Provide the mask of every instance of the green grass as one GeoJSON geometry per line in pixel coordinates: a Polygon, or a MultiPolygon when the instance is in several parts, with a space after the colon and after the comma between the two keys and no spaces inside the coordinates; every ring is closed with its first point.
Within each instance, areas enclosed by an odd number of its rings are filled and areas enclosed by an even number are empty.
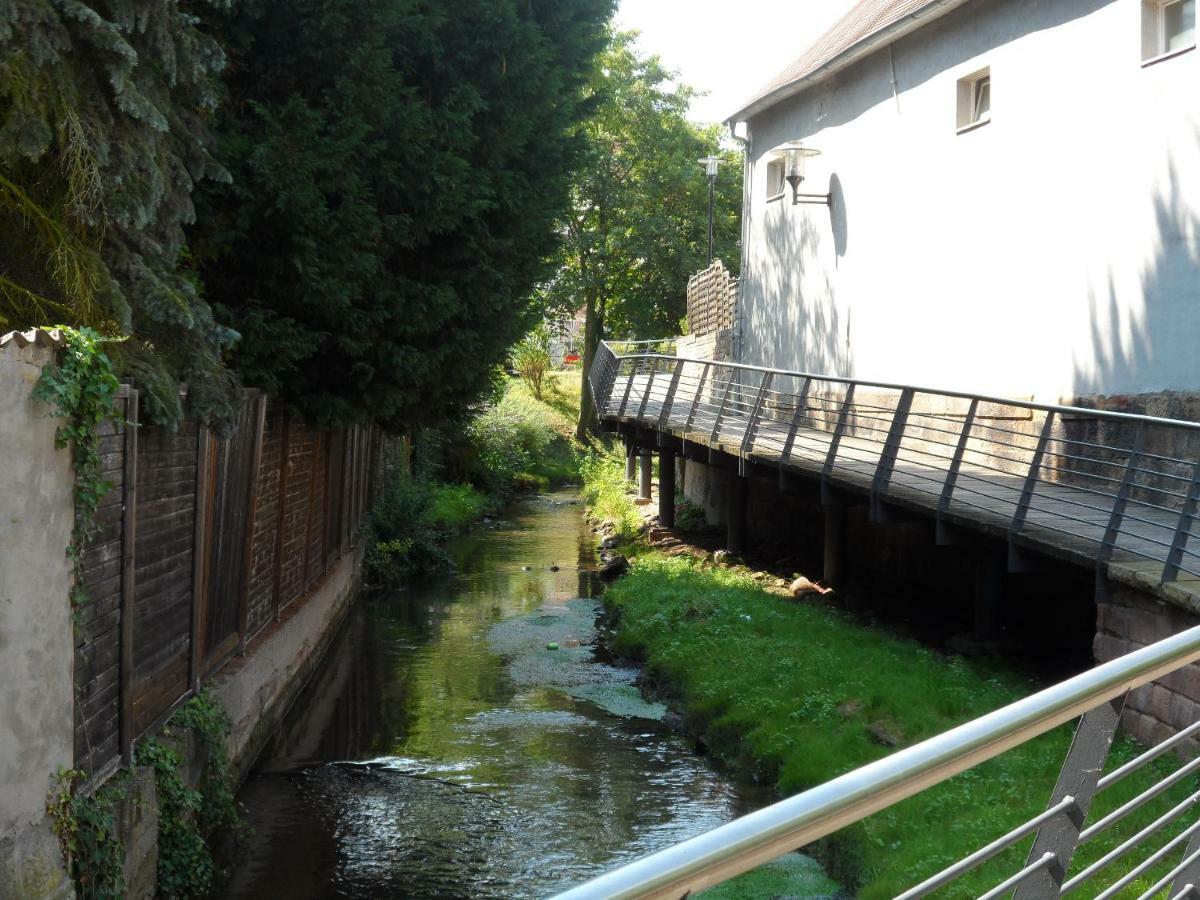
{"type": "Polygon", "coordinates": [[[598,447],[588,453],[580,463],[583,499],[593,518],[612,526],[618,536],[625,540],[631,540],[637,535],[642,524],[642,518],[633,502],[629,484],[625,476],[625,459],[618,450],[598,447]]]}
{"type": "MultiPolygon", "coordinates": [[[[893,752],[872,737],[871,728],[885,728],[907,746],[1031,693],[1035,685],[994,665],[968,663],[863,625],[834,609],[795,601],[764,591],[744,572],[648,553],[639,556],[631,572],[607,590],[606,600],[618,613],[617,650],[645,658],[650,668],[677,690],[688,718],[701,724],[714,753],[736,768],[773,779],[784,796],[804,790],[893,752]]],[[[820,853],[834,877],[862,898],[892,897],[1044,809],[1073,732],[1064,726],[826,839],[820,853]]],[[[1079,851],[1073,871],[1100,856],[1197,788],[1194,778],[1188,780],[1079,851]]],[[[978,896],[1022,865],[1028,840],[938,897],[978,896]]],[[[1128,799],[1175,767],[1172,760],[1161,760],[1112,787],[1098,798],[1090,820],[1128,799]]],[[[1110,767],[1140,751],[1134,742],[1120,737],[1114,746],[1110,767]]],[[[1134,864],[1121,861],[1098,884],[1107,884],[1134,864]]],[[[1137,882],[1144,891],[1154,880],[1145,877],[1137,882]]]]}
{"type": "Polygon", "coordinates": [[[467,476],[490,492],[505,494],[530,489],[544,490],[560,485],[578,483],[580,450],[573,436],[578,413],[580,383],[579,372],[554,372],[547,375],[541,400],[535,398],[526,384],[518,379],[510,379],[499,402],[486,410],[472,422],[468,432],[475,459],[467,476]]]}
{"type": "Polygon", "coordinates": [[[427,508],[424,513],[424,524],[451,533],[460,531],[480,519],[494,508],[495,500],[469,484],[433,484],[429,489],[430,495],[427,508]]]}

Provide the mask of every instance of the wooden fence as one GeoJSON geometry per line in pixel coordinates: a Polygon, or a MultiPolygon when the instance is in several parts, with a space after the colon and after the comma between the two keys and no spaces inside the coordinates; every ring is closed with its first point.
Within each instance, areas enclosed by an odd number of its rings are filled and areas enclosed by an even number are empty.
{"type": "Polygon", "coordinates": [[[292,420],[257,391],[246,391],[232,431],[220,437],[187,418],[176,431],[138,423],[138,391],[127,386],[119,393],[116,421],[106,427],[102,445],[105,475],[114,485],[99,507],[96,534],[85,550],[82,581],[89,600],[81,607],[75,654],[75,765],[91,779],[100,780],[130,760],[134,741],[160,724],[208,678],[291,605],[305,602],[339,558],[354,548],[379,468],[381,436],[365,426],[318,432],[292,420]]]}

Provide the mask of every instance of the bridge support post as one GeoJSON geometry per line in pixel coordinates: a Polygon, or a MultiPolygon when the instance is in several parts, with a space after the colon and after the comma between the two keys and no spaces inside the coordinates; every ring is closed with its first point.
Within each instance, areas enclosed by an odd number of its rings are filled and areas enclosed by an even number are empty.
{"type": "Polygon", "coordinates": [[[990,552],[985,549],[975,555],[974,566],[974,631],[976,639],[985,640],[995,639],[999,632],[1000,611],[1003,600],[1005,579],[1008,570],[1007,554],[990,552]]]}
{"type": "Polygon", "coordinates": [[[845,498],[837,495],[828,490],[823,500],[824,547],[822,579],[826,585],[835,585],[843,578],[845,561],[847,504],[845,498]]]}
{"type": "Polygon", "coordinates": [[[659,460],[659,522],[662,527],[673,528],[675,524],[676,458],[674,446],[661,446],[659,460]]]}
{"type": "Polygon", "coordinates": [[[735,470],[730,473],[727,524],[727,550],[732,554],[742,554],[745,549],[746,525],[747,516],[748,478],[739,474],[735,470]]]}
{"type": "Polygon", "coordinates": [[[636,475],[636,457],[637,449],[631,438],[627,436],[624,438],[626,458],[626,479],[630,482],[634,482],[636,475]]]}
{"type": "Polygon", "coordinates": [[[651,500],[653,451],[647,448],[642,448],[638,451],[640,458],[640,473],[638,498],[642,500],[651,500]]]}

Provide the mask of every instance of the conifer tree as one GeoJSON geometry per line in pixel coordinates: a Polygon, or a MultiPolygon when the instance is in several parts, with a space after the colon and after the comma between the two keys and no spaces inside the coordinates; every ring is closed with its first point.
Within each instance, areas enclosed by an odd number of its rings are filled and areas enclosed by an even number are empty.
{"type": "Polygon", "coordinates": [[[231,59],[226,101],[219,116],[220,154],[234,175],[230,184],[207,186],[192,243],[200,274],[222,322],[243,335],[231,359],[246,381],[283,398],[308,419],[323,424],[370,419],[398,429],[454,416],[483,395],[504,352],[541,314],[528,299],[558,241],[556,230],[582,146],[578,126],[586,111],[583,84],[600,45],[612,0],[290,0],[278,3],[246,1],[228,13],[220,28],[231,59]]]}
{"type": "Polygon", "coordinates": [[[220,356],[236,335],[216,322],[194,282],[179,271],[186,227],[194,218],[191,193],[198,181],[228,178],[211,153],[206,121],[215,109],[214,78],[223,66],[224,54],[197,18],[216,4],[173,0],[8,0],[0,5],[0,312],[9,328],[44,323],[48,314],[56,321],[101,323],[108,331],[133,333],[134,339],[122,345],[126,368],[141,376],[150,413],[171,422],[180,415],[176,386],[184,378],[201,413],[219,418],[226,410],[233,385],[220,356]]]}

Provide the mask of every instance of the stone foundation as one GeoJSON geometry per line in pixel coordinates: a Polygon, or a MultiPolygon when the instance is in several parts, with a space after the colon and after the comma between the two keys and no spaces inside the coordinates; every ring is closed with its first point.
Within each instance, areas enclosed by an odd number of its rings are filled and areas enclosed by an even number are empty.
{"type": "MultiPolygon", "coordinates": [[[[1200,618],[1164,601],[1149,596],[1125,585],[1109,584],[1109,595],[1097,604],[1097,631],[1094,643],[1094,652],[1097,663],[1106,662],[1184,630],[1200,624],[1200,618]]],[[[1133,691],[1127,699],[1122,719],[1122,729],[1144,743],[1157,743],[1200,719],[1200,663],[1194,663],[1166,676],[1158,682],[1133,691]]],[[[1194,753],[1197,745],[1190,741],[1189,752],[1194,753]]]]}

